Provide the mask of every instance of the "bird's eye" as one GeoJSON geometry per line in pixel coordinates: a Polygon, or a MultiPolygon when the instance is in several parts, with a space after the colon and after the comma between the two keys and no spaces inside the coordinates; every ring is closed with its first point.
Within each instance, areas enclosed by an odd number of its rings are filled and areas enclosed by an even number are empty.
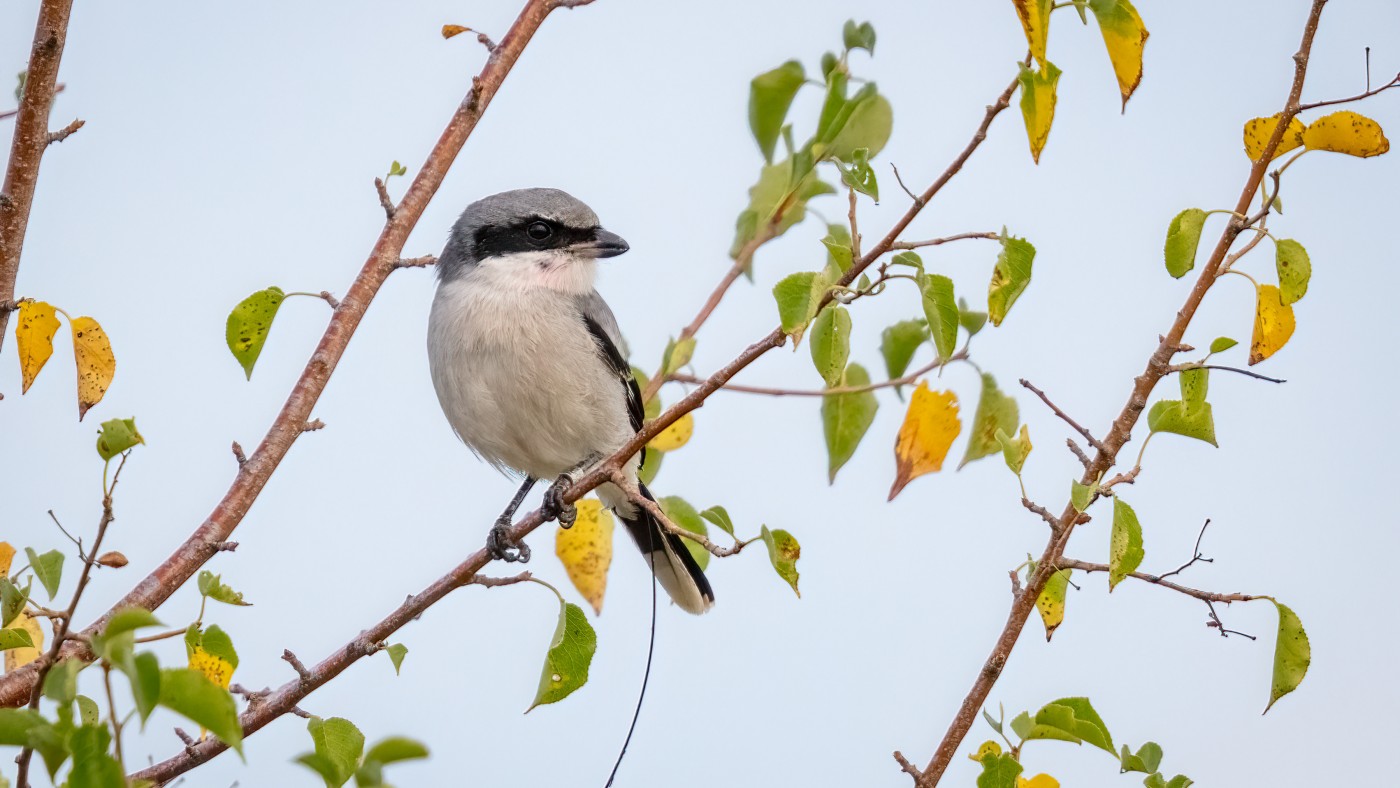
{"type": "Polygon", "coordinates": [[[532,240],[541,241],[548,239],[553,234],[553,230],[548,223],[542,221],[538,221],[529,225],[526,229],[526,233],[532,240]]]}

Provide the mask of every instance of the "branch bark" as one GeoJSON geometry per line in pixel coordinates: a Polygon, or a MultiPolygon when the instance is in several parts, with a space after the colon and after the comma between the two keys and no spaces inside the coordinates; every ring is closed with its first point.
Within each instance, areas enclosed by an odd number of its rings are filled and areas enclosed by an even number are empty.
{"type": "MultiPolygon", "coordinates": [[[[385,224],[366,262],[335,310],[318,345],[258,448],[240,463],[233,483],[208,517],[179,548],[84,632],[90,634],[99,630],[118,608],[133,606],[155,609],[192,577],[232,534],[310,419],[310,415],[373,298],[400,261],[404,243],[497,91],[542,22],[556,8],[582,4],[578,0],[528,0],[517,20],[488,59],[389,220],[385,224]]],[[[37,671],[26,668],[0,677],[0,706],[14,706],[27,701],[37,671]]],[[[78,643],[69,642],[64,655],[91,659],[91,653],[78,643]]],[[[66,4],[48,0],[44,7],[66,4]]]]}
{"type": "MultiPolygon", "coordinates": [[[[1251,224],[1243,219],[1290,121],[1297,115],[1312,45],[1326,0],[1313,0],[1297,53],[1293,80],[1279,121],[1259,160],[1252,164],[1236,205],[1234,218],[1228,223],[1170,328],[1151,355],[1143,373],[1136,378],[1127,402],[1112,424],[1080,482],[1088,485],[1101,477],[1115,464],[1119,450],[1127,443],[1154,387],[1169,370],[1170,362],[1205,295],[1213,285],[1235,239],[1251,224]]],[[[928,764],[916,782],[917,788],[932,788],[939,783],[999,677],[1047,580],[1061,563],[1065,547],[1074,529],[1078,513],[1068,503],[1059,519],[1061,529],[1052,537],[1024,591],[1015,598],[1003,629],[928,764]]]]}
{"type": "MultiPolygon", "coordinates": [[[[73,0],[45,0],[41,4],[26,77],[24,93],[17,111],[16,124],[3,186],[0,190],[0,303],[13,302],[22,248],[30,215],[42,157],[51,140],[48,122],[56,90],[58,72],[65,43],[73,0]]],[[[0,309],[0,347],[2,349],[11,309],[0,309]]]]}

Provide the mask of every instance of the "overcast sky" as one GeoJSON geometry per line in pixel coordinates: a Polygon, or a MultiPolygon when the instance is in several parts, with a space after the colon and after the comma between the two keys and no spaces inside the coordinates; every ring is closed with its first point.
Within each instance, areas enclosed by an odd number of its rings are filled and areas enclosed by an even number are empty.
{"type": "MultiPolygon", "coordinates": [[[[111,543],[132,565],[98,574],[79,617],[84,624],[161,560],[208,514],[235,474],[230,441],[256,446],[320,335],[329,309],[310,298],[287,303],[250,383],[223,344],[227,311],[256,288],[344,292],[384,221],[371,182],[397,158],[414,173],[485,58],[470,37],[442,41],[444,22],[503,34],[518,3],[79,3],[73,18],[52,125],[83,117],[88,126],[46,155],[17,291],[99,319],[114,340],[119,372],[105,400],[78,424],[66,341],[24,398],[11,336],[1,357],[0,539],[44,549],[66,546],[45,512],[88,534],[99,516],[96,423],[134,414],[149,445],[136,449],[122,482],[111,543]]],[[[1220,610],[1229,626],[1261,638],[1218,637],[1199,602],[1143,584],[1085,577],[1052,644],[1031,621],[989,703],[1013,713],[1067,695],[1091,696],[1119,743],[1160,742],[1166,769],[1212,786],[1374,783],[1377,764],[1355,753],[1389,727],[1400,693],[1389,668],[1398,647],[1389,595],[1398,539],[1393,512],[1393,303],[1400,281],[1392,240],[1400,157],[1311,154],[1288,171],[1273,232],[1306,245],[1316,271],[1291,344],[1259,369],[1290,381],[1279,387],[1217,372],[1210,387],[1221,449],[1169,435],[1153,441],[1140,482],[1124,492],[1144,523],[1147,572],[1182,564],[1205,518],[1207,564],[1190,568],[1182,581],[1215,590],[1273,594],[1296,609],[1311,635],[1314,663],[1301,689],[1266,715],[1276,613],[1266,602],[1220,610]]],[[[772,572],[760,548],[710,566],[717,607],[701,619],[663,607],[650,692],[619,786],[909,785],[889,752],[926,762],[1006,619],[1009,569],[1043,548],[1045,525],[1020,507],[1014,479],[996,458],[916,480],[886,504],[903,405],[883,391],[878,418],[856,456],[829,488],[817,400],[718,394],[698,413],[692,444],[668,458],[654,488],[729,510],[743,532],[785,527],[802,542],[800,601],[772,572]]],[[[864,209],[860,224],[873,239],[906,209],[887,162],[922,189],[962,147],[1026,48],[1011,3],[602,1],[549,19],[506,83],[407,245],[408,255],[438,253],[452,220],[470,200],[510,187],[559,186],[588,202],[633,251],[604,265],[600,283],[641,367],[651,368],[724,271],[734,220],[762,161],[745,122],[749,78],[794,56],[813,69],[848,17],[870,18],[880,35],[875,57],[853,60],[894,102],[895,132],[878,168],[884,203],[864,209]]],[[[1240,124],[1282,106],[1307,2],[1140,2],[1150,32],[1143,83],[1124,115],[1098,30],[1056,13],[1049,56],[1062,70],[1056,124],[1037,168],[1015,109],[1000,116],[972,162],[908,230],[910,239],[1006,227],[1037,245],[1033,282],[1004,325],[979,337],[974,358],[1016,395],[1036,446],[1024,476],[1032,496],[1058,512],[1079,466],[1062,445],[1068,429],[1014,383],[1028,377],[1095,432],[1104,431],[1190,287],[1162,270],[1164,230],[1180,209],[1232,207],[1247,173],[1240,124]]],[[[430,385],[423,345],[432,274],[397,272],[375,302],[314,414],[329,426],[300,440],[235,535],[242,547],[209,564],[256,606],[210,610],[242,655],[235,680],[256,688],[289,680],[283,648],[317,661],[475,550],[515,485],[474,459],[448,429],[430,385]]],[[[525,714],[554,625],[555,598],[537,586],[459,590],[397,636],[410,650],[399,677],[383,656],[363,661],[302,704],[315,715],[350,717],[373,739],[396,733],[425,740],[434,757],[389,771],[396,785],[602,785],[626,732],[646,654],[649,597],[645,565],[619,540],[589,684],[564,702],[525,714]]],[[[1312,100],[1359,93],[1369,45],[1374,82],[1400,71],[1400,5],[1358,0],[1328,6],[1304,96],[1312,100]]],[[[785,274],[821,265],[820,222],[813,219],[758,255],[756,284],[739,283],[700,335],[694,369],[707,375],[775,324],[770,286],[785,274]]],[[[290,760],[311,745],[302,720],[285,717],[247,741],[247,764],[227,754],[189,780],[191,785],[314,785],[317,778],[290,760]]],[[[1141,785],[1100,751],[1048,741],[1026,749],[1026,768],[1077,786],[1141,785]]],[[[1186,339],[1200,347],[1222,333],[1248,343],[1253,295],[1242,277],[1215,286],[1186,339]]],[[[897,288],[854,307],[854,359],[878,371],[880,329],[919,312],[913,293],[897,288]]],[[[986,286],[996,247],[975,241],[931,251],[924,260],[975,298],[986,286]]],[[[772,352],[740,377],[741,382],[819,387],[806,350],[772,352]]],[[[24,68],[37,1],[0,5],[0,58],[11,73],[24,68]]],[[[176,753],[175,718],[161,713],[125,747],[129,765],[176,753]]],[[[1077,530],[1070,555],[1105,561],[1108,516],[1077,530]]],[[[540,576],[567,584],[545,529],[531,537],[540,576]]],[[[1400,135],[1400,91],[1357,108],[1400,135]]],[[[944,373],[971,418],[977,375],[963,364],[944,373]]],[[[199,597],[186,588],[159,611],[173,625],[194,619],[199,597]]],[[[946,784],[970,786],[979,767],[959,755],[946,784]]],[[[1272,280],[1268,244],[1242,267],[1272,280]]],[[[825,197],[812,207],[836,218],[845,200],[825,197]]],[[[184,659],[175,640],[158,649],[165,662],[184,659]]],[[[815,90],[793,109],[810,124],[815,90]]],[[[959,752],[991,736],[979,723],[959,752]]]]}

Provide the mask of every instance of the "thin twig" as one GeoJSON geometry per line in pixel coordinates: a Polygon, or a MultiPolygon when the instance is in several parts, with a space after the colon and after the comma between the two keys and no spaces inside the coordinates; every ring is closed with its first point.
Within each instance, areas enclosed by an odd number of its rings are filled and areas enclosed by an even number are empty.
{"type": "Polygon", "coordinates": [[[891,167],[896,178],[897,182],[900,187],[909,197],[916,207],[923,208],[923,202],[921,198],[913,192],[906,186],[896,165],[891,161],[891,167]]]}
{"type": "Polygon", "coordinates": [[[1169,372],[1179,372],[1194,369],[1202,369],[1226,371],[1235,373],[1277,384],[1282,384],[1287,382],[1286,380],[1267,376],[1246,369],[1222,365],[1200,364],[1179,364],[1169,368],[1169,372]]]}
{"type": "Polygon", "coordinates": [[[1200,550],[1200,546],[1205,532],[1208,527],[1211,523],[1211,519],[1207,518],[1201,528],[1193,549],[1193,557],[1176,569],[1159,576],[1160,579],[1165,579],[1179,574],[1198,562],[1213,563],[1214,559],[1210,558],[1204,557],[1200,550]]]}
{"type": "Polygon", "coordinates": [[[374,182],[381,206],[385,212],[387,221],[391,221],[395,218],[396,208],[387,191],[387,186],[383,179],[376,177],[374,182]]]}
{"type": "Polygon", "coordinates": [[[425,267],[435,265],[437,261],[436,257],[432,255],[425,255],[420,257],[410,258],[402,258],[394,262],[394,268],[406,268],[425,267]]]}
{"type": "Polygon", "coordinates": [[[908,774],[916,780],[922,776],[921,773],[899,750],[893,751],[893,756],[900,766],[902,771],[908,774]]]}
{"type": "Polygon", "coordinates": [[[734,547],[726,548],[716,545],[703,534],[690,531],[673,523],[656,502],[642,495],[636,483],[619,471],[612,471],[611,478],[613,484],[623,490],[631,502],[645,509],[656,518],[667,531],[675,535],[692,541],[700,545],[713,555],[720,558],[726,557],[739,553],[749,542],[736,540],[734,547]]]}
{"type": "Polygon", "coordinates": [[[891,245],[890,249],[907,250],[942,245],[953,241],[975,239],[999,240],[1001,236],[997,233],[987,232],[966,232],[949,236],[921,241],[907,242],[897,242],[891,245]]]}
{"type": "Polygon", "coordinates": [[[1095,449],[1100,452],[1106,452],[1104,445],[1086,428],[1082,426],[1051,401],[1045,393],[1025,379],[1020,379],[1020,384],[1034,393],[1060,418],[1064,421],[1083,437],[1095,449]]]}
{"type": "MultiPolygon", "coordinates": [[[[922,377],[947,364],[956,361],[965,361],[968,357],[968,350],[964,348],[945,362],[940,359],[935,359],[924,366],[899,378],[860,386],[841,386],[824,389],[792,389],[754,386],[730,383],[724,384],[720,389],[725,391],[772,396],[794,396],[821,397],[868,392],[886,388],[914,384],[922,377]]],[[[708,379],[681,373],[671,375],[672,381],[690,384],[703,384],[708,379]]]]}
{"type": "Polygon", "coordinates": [[[533,576],[531,572],[525,571],[516,575],[507,577],[491,577],[475,575],[467,581],[467,584],[478,585],[490,588],[511,585],[532,580],[533,576]]]}
{"type": "Polygon", "coordinates": [[[1091,464],[1090,458],[1085,453],[1071,437],[1066,439],[1067,446],[1085,468],[1089,468],[1091,464]]]}
{"type": "Polygon", "coordinates": [[[288,663],[296,672],[302,681],[307,683],[311,678],[311,673],[293,652],[285,648],[281,658],[288,663]]]}
{"type": "Polygon", "coordinates": [[[52,132],[47,135],[46,144],[61,143],[85,125],[85,121],[80,119],[76,119],[57,132],[52,132]]]}
{"type": "MultiPolygon", "coordinates": [[[[1369,65],[1368,66],[1367,74],[1368,84],[1368,89],[1363,93],[1350,97],[1302,104],[1298,107],[1299,111],[1305,111],[1322,107],[1359,101],[1393,88],[1400,87],[1400,72],[1391,81],[1375,89],[1369,89],[1369,65]]],[[[1369,46],[1367,52],[1369,64],[1369,46]]]]}
{"type": "Polygon", "coordinates": [[[1029,510],[1039,515],[1049,526],[1053,532],[1058,532],[1061,526],[1059,521],[1049,510],[1027,498],[1022,497],[1022,505],[1029,510]]]}

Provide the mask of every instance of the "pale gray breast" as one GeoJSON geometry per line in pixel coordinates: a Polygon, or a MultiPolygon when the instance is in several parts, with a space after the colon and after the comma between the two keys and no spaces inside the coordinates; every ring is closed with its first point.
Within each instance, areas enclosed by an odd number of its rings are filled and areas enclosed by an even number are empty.
{"type": "Polygon", "coordinates": [[[584,325],[575,297],[542,289],[480,287],[468,277],[440,285],[429,321],[429,358],[434,385],[448,420],[464,442],[487,462],[539,478],[550,478],[568,470],[593,452],[608,454],[632,435],[624,390],[614,371],[599,356],[597,343],[584,325]]]}

